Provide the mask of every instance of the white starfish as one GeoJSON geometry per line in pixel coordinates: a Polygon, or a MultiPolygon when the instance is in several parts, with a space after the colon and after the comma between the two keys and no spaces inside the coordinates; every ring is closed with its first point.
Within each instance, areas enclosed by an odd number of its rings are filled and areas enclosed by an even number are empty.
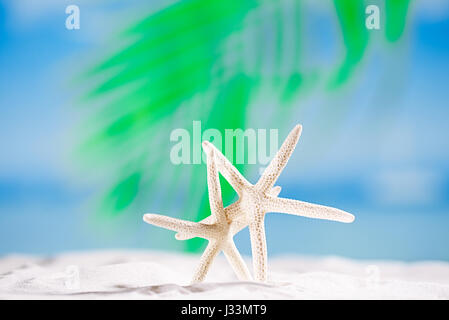
{"type": "MultiPolygon", "coordinates": [[[[204,142],[210,149],[214,149],[219,170],[239,195],[239,200],[227,208],[227,217],[233,221],[234,232],[236,233],[249,224],[255,279],[261,281],[267,281],[267,254],[264,221],[264,217],[267,212],[285,213],[313,218],[331,220],[349,223],[355,219],[353,215],[338,209],[285,198],[276,197],[281,189],[272,188],[289,159],[299,139],[302,129],[302,125],[297,125],[290,133],[273,159],[255,185],[250,184],[226,158],[226,157],[209,142],[204,142]]],[[[177,239],[187,239],[191,238],[185,233],[177,234],[177,239]]],[[[200,223],[210,223],[211,217],[205,219],[200,223]]]]}
{"type": "MultiPolygon", "coordinates": [[[[199,237],[210,240],[200,260],[200,262],[192,280],[192,283],[203,281],[209,269],[214,258],[222,251],[240,280],[251,280],[251,276],[249,271],[234,243],[233,238],[236,228],[232,228],[233,220],[228,218],[223,205],[218,173],[214,158],[215,149],[209,148],[207,144],[203,144],[203,148],[207,155],[207,176],[209,199],[212,216],[211,214],[208,224],[192,222],[160,215],[154,214],[145,214],[143,218],[145,222],[168,229],[180,232],[189,237],[199,237]]],[[[234,209],[228,207],[228,213],[234,209]]]]}

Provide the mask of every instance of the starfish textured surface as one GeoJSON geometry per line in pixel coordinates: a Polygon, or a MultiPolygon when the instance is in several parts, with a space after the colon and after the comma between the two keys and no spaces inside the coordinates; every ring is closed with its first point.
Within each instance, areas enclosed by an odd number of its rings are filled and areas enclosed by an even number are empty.
{"type": "MultiPolygon", "coordinates": [[[[168,229],[180,232],[185,235],[191,237],[200,237],[209,240],[209,243],[201,257],[199,265],[192,280],[192,283],[203,281],[214,259],[220,251],[224,252],[225,256],[231,265],[234,271],[240,280],[251,280],[251,276],[249,271],[233,241],[233,237],[241,228],[232,228],[233,222],[228,216],[235,216],[232,214],[227,214],[223,207],[218,172],[214,158],[215,150],[211,148],[207,144],[203,144],[203,148],[207,155],[207,177],[210,207],[212,215],[207,223],[197,223],[155,214],[144,214],[144,221],[148,223],[168,229]]],[[[229,206],[227,212],[233,211],[235,207],[229,206]]]]}
{"type": "MultiPolygon", "coordinates": [[[[297,125],[289,134],[275,156],[267,167],[257,183],[253,185],[249,183],[221,152],[208,142],[202,143],[215,151],[218,169],[239,195],[239,199],[226,210],[227,218],[233,221],[234,230],[235,234],[248,224],[250,233],[254,274],[255,279],[264,283],[267,279],[267,251],[264,222],[264,217],[267,212],[273,212],[284,213],[312,218],[323,219],[349,223],[354,220],[354,215],[335,208],[279,197],[280,188],[273,186],[287,163],[299,139],[302,129],[302,125],[297,125]]],[[[177,234],[177,239],[190,239],[187,233],[177,234]]],[[[207,218],[200,223],[209,223],[211,218],[207,218]]]]}

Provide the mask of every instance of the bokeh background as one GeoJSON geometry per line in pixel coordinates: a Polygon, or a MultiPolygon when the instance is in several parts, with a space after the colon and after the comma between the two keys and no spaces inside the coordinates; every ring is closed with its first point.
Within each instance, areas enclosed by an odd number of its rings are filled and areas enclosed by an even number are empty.
{"type": "MultiPolygon", "coordinates": [[[[267,214],[266,223],[269,254],[337,255],[360,259],[449,260],[449,91],[449,2],[443,0],[327,1],[256,1],[202,0],[168,1],[4,0],[0,4],[0,254],[29,253],[44,255],[73,250],[124,248],[198,252],[204,245],[203,240],[175,241],[174,233],[142,223],[142,213],[153,212],[196,221],[208,215],[205,165],[173,165],[170,161],[170,132],[176,128],[192,129],[192,121],[201,120],[203,129],[250,128],[278,128],[280,143],[296,123],[304,124],[300,143],[277,184],[283,186],[281,196],[338,207],[356,215],[356,221],[350,225],[278,214],[267,214]],[[365,26],[365,7],[371,3],[380,6],[380,30],[369,30],[365,26]],[[66,30],[66,6],[71,4],[80,6],[80,30],[66,30]]],[[[251,254],[247,229],[236,236],[237,245],[245,255],[251,254]]],[[[238,166],[253,183],[258,179],[259,165],[238,166]]],[[[227,204],[236,198],[224,181],[223,196],[227,204]]]]}

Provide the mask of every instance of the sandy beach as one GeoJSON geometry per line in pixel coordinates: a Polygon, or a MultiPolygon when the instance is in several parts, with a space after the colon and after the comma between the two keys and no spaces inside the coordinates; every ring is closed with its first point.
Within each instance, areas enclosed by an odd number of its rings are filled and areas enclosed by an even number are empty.
{"type": "MultiPolygon", "coordinates": [[[[19,255],[8,255],[0,258],[0,299],[7,299],[449,299],[449,262],[417,262],[411,263],[388,261],[359,261],[336,257],[324,257],[316,258],[296,256],[278,256],[269,259],[269,282],[265,284],[250,282],[239,282],[235,277],[230,267],[222,255],[215,261],[205,282],[189,286],[190,278],[200,257],[193,255],[147,251],[90,251],[68,253],[47,257],[19,255]]],[[[249,266],[251,261],[246,257],[249,266]]]]}

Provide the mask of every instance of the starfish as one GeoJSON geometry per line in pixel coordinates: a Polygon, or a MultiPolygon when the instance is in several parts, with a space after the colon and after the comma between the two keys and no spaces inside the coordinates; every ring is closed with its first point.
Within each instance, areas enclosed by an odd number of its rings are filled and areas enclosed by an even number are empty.
{"type": "Polygon", "coordinates": [[[229,213],[234,210],[236,206],[229,206],[226,211],[223,207],[218,172],[214,158],[215,150],[207,144],[203,143],[203,149],[207,156],[207,178],[209,198],[211,214],[207,224],[192,222],[155,214],[145,214],[143,218],[145,222],[171,230],[179,232],[188,237],[199,237],[210,240],[202,256],[198,267],[192,279],[192,283],[203,281],[214,259],[221,250],[225,255],[237,276],[241,280],[252,280],[251,275],[246,265],[236,247],[233,241],[233,235],[241,229],[233,227],[233,221],[230,217],[235,216],[229,213]]]}
{"type": "MultiPolygon", "coordinates": [[[[235,203],[226,208],[226,217],[232,221],[231,226],[234,234],[248,225],[250,233],[255,280],[265,282],[267,278],[267,250],[264,223],[264,217],[267,212],[285,213],[312,218],[323,219],[349,223],[354,220],[354,215],[335,208],[279,197],[280,187],[272,188],[287,163],[298,141],[302,131],[302,125],[297,125],[289,134],[272,160],[258,181],[254,186],[248,182],[223,154],[207,141],[202,144],[215,151],[218,168],[220,172],[236,191],[240,198],[235,203]]],[[[188,234],[181,232],[176,235],[176,239],[190,239],[188,234]]],[[[209,217],[200,222],[204,224],[210,223],[213,218],[209,217]]]]}

